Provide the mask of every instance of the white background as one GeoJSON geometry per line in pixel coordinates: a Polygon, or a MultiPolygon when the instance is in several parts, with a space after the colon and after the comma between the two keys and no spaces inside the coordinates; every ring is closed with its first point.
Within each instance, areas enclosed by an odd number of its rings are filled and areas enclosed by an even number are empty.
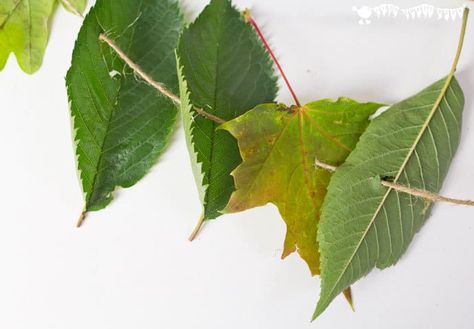
{"type": "MultiPolygon", "coordinates": [[[[115,201],[105,210],[90,215],[84,227],[78,230],[74,226],[83,206],[82,195],[76,173],[64,77],[69,65],[74,41],[82,20],[59,9],[53,23],[51,38],[42,69],[32,77],[23,74],[12,57],[0,78],[0,329],[91,329],[260,328],[283,329],[317,328],[321,329],[438,328],[472,329],[474,321],[474,209],[443,204],[437,205],[431,218],[396,267],[373,273],[353,286],[357,312],[352,313],[343,299],[339,297],[315,323],[309,323],[319,294],[319,278],[311,278],[305,264],[295,254],[282,262],[279,257],[286,229],[274,206],[269,206],[222,218],[207,225],[196,241],[191,243],[186,240],[200,213],[200,206],[189,162],[182,129],[178,129],[171,146],[149,175],[135,187],[117,192],[115,201]]],[[[377,20],[366,26],[360,26],[351,6],[381,4],[377,1],[241,0],[236,2],[240,8],[250,7],[270,39],[302,101],[345,95],[360,100],[392,103],[410,96],[448,73],[455,50],[460,23],[431,20],[408,21],[404,18],[377,20]]],[[[473,198],[474,127],[474,18],[473,14],[457,76],[466,94],[463,139],[442,194],[463,198],[473,198]]],[[[186,0],[183,4],[189,17],[194,17],[208,1],[186,0]]],[[[462,5],[461,0],[432,2],[441,7],[462,5]]],[[[279,101],[291,102],[288,91],[282,86],[279,101]]],[[[409,0],[392,2],[402,7],[420,4],[409,0]]]]}

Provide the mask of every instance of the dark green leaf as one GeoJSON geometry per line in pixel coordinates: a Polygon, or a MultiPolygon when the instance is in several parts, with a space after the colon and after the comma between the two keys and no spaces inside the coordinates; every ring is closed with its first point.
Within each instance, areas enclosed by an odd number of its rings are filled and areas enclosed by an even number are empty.
{"type": "Polygon", "coordinates": [[[172,102],[133,74],[131,70],[108,45],[99,41],[99,34],[106,33],[136,63],[154,79],[161,82],[173,91],[177,93],[178,85],[174,52],[183,24],[176,0],[98,0],[95,6],[87,16],[81,29],[73,54],[72,65],[67,76],[67,84],[74,126],[78,167],[85,197],[85,211],[92,211],[102,209],[112,200],[112,193],[117,186],[130,187],[143,177],[155,163],[169,141],[176,120],[177,110],[172,102]]]}
{"type": "Polygon", "coordinates": [[[203,117],[198,116],[193,107],[197,107],[225,120],[229,120],[237,117],[259,104],[274,101],[277,88],[271,61],[251,26],[247,24],[241,14],[226,0],[212,0],[195,22],[184,32],[178,47],[178,54],[181,67],[182,79],[181,87],[182,109],[189,149],[193,164],[196,180],[201,196],[205,219],[212,219],[220,216],[234,189],[234,184],[230,173],[241,161],[236,141],[225,131],[216,131],[217,124],[203,117]]]}

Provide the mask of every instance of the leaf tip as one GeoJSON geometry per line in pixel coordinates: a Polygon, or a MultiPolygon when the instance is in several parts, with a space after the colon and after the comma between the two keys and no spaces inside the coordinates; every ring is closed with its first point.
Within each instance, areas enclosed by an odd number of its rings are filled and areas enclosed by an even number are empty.
{"type": "Polygon", "coordinates": [[[352,292],[350,286],[343,291],[344,296],[350,307],[353,312],[355,312],[355,309],[352,296],[352,292]]]}
{"type": "Polygon", "coordinates": [[[297,250],[296,245],[287,244],[285,239],[285,243],[283,251],[281,257],[282,260],[286,259],[286,258],[297,250]]]}
{"type": "Polygon", "coordinates": [[[313,322],[323,313],[324,309],[325,308],[320,306],[320,302],[319,301],[315,311],[312,316],[311,321],[312,322],[313,322]]]}

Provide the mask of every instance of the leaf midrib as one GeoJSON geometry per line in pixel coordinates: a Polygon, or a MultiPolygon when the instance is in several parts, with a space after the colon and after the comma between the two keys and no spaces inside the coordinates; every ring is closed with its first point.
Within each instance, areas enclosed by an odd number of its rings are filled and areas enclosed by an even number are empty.
{"type": "MultiPolygon", "coordinates": [[[[120,81],[120,85],[115,95],[114,100],[111,104],[111,112],[107,120],[106,131],[103,138],[100,149],[100,153],[98,161],[97,160],[96,170],[89,195],[86,201],[86,211],[89,206],[89,204],[93,194],[96,190],[97,178],[102,171],[100,170],[105,152],[104,153],[104,148],[107,138],[110,133],[110,126],[114,116],[115,108],[114,103],[115,105],[120,95],[123,85],[125,79],[126,79],[124,74],[120,81]]],[[[130,42],[128,46],[127,53],[130,53],[130,50],[136,30],[138,24],[134,24],[132,34],[131,32],[130,42]]],[[[138,11],[140,17],[143,7],[144,0],[141,0],[138,11]]],[[[96,21],[98,25],[102,27],[97,17],[96,16],[96,21]]],[[[104,58],[103,53],[102,56],[104,58]]],[[[104,31],[101,32],[104,33],[104,31]]]]}
{"type": "MultiPolygon", "coordinates": [[[[214,92],[213,103],[212,109],[214,109],[214,113],[218,116],[218,111],[217,106],[218,100],[219,80],[220,47],[222,35],[224,29],[223,22],[221,18],[222,15],[218,15],[218,23],[217,25],[221,27],[218,31],[216,48],[215,49],[215,56],[216,60],[215,67],[214,92]]],[[[211,121],[212,133],[210,137],[210,142],[212,146],[210,149],[209,159],[210,165],[208,178],[210,187],[213,178],[214,166],[214,162],[216,143],[216,137],[215,139],[217,133],[216,128],[216,123],[213,121],[211,121]]],[[[210,199],[212,199],[210,193],[206,193],[206,199],[207,199],[205,207],[206,209],[205,213],[207,213],[207,209],[210,199]]]]}
{"type": "Polygon", "coordinates": [[[306,154],[303,135],[303,122],[304,108],[300,108],[298,111],[298,125],[299,143],[299,147],[301,158],[301,162],[303,169],[304,181],[307,188],[308,195],[315,209],[317,207],[316,203],[315,198],[312,193],[316,194],[315,193],[315,189],[310,182],[311,182],[309,175],[309,170],[308,165],[306,159],[306,154]]]}

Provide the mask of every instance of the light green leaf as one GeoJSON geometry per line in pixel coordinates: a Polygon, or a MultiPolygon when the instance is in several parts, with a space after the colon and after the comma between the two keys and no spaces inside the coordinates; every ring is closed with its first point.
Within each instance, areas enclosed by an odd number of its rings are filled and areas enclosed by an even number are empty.
{"type": "MultiPolygon", "coordinates": [[[[56,0],[0,0],[0,71],[4,68],[10,53],[14,53],[21,68],[24,72],[31,74],[37,71],[40,67],[42,63],[49,36],[50,19],[55,9],[56,0]]],[[[78,11],[83,11],[86,4],[86,0],[68,0],[75,5],[78,11]]]]}
{"type": "Polygon", "coordinates": [[[212,0],[195,22],[184,31],[178,49],[178,54],[181,67],[181,93],[184,124],[188,146],[203,207],[205,220],[219,217],[234,189],[233,180],[229,173],[241,162],[236,141],[224,130],[215,131],[218,124],[196,114],[195,107],[200,108],[224,120],[231,120],[260,104],[274,101],[277,88],[271,61],[252,28],[228,0],[212,0]]]}
{"type": "Polygon", "coordinates": [[[463,92],[455,79],[450,75],[427,88],[416,95],[393,106],[371,123],[354,150],[343,165],[338,169],[331,180],[323,207],[318,235],[321,257],[321,295],[314,317],[320,315],[334,298],[344,289],[376,267],[382,269],[395,264],[403,254],[418,231],[430,214],[431,203],[423,199],[382,186],[381,181],[386,180],[395,182],[399,184],[436,193],[441,187],[460,140],[462,114],[464,103],[463,92]]]}
{"type": "Polygon", "coordinates": [[[0,70],[3,69],[11,52],[13,52],[17,58],[19,65],[24,72],[31,74],[37,71],[41,65],[49,34],[49,21],[54,9],[55,0],[2,0],[0,3],[0,70]]]}
{"type": "Polygon", "coordinates": [[[236,190],[232,195],[225,211],[236,212],[264,205],[271,202],[277,206],[287,226],[287,231],[283,254],[284,258],[296,250],[307,263],[313,275],[319,274],[319,255],[316,237],[320,210],[331,175],[329,171],[315,166],[315,159],[336,166],[342,164],[355,145],[369,123],[369,117],[382,105],[373,103],[362,104],[346,98],[341,98],[336,101],[328,100],[315,101],[300,108],[295,106],[288,108],[283,105],[272,104],[259,106],[243,115],[224,124],[221,128],[227,130],[237,139],[243,162],[232,174],[235,180],[236,190]]]}
{"type": "Polygon", "coordinates": [[[106,33],[137,64],[153,78],[177,93],[178,85],[174,52],[183,24],[176,0],[98,0],[95,6],[87,16],[81,29],[73,54],[72,64],[67,76],[67,84],[74,124],[77,157],[82,187],[85,194],[85,211],[92,211],[102,209],[112,200],[112,193],[117,186],[130,187],[143,177],[154,164],[168,143],[172,132],[178,111],[172,101],[159,93],[145,82],[134,75],[132,71],[107,44],[99,41],[99,34],[106,33]]]}

